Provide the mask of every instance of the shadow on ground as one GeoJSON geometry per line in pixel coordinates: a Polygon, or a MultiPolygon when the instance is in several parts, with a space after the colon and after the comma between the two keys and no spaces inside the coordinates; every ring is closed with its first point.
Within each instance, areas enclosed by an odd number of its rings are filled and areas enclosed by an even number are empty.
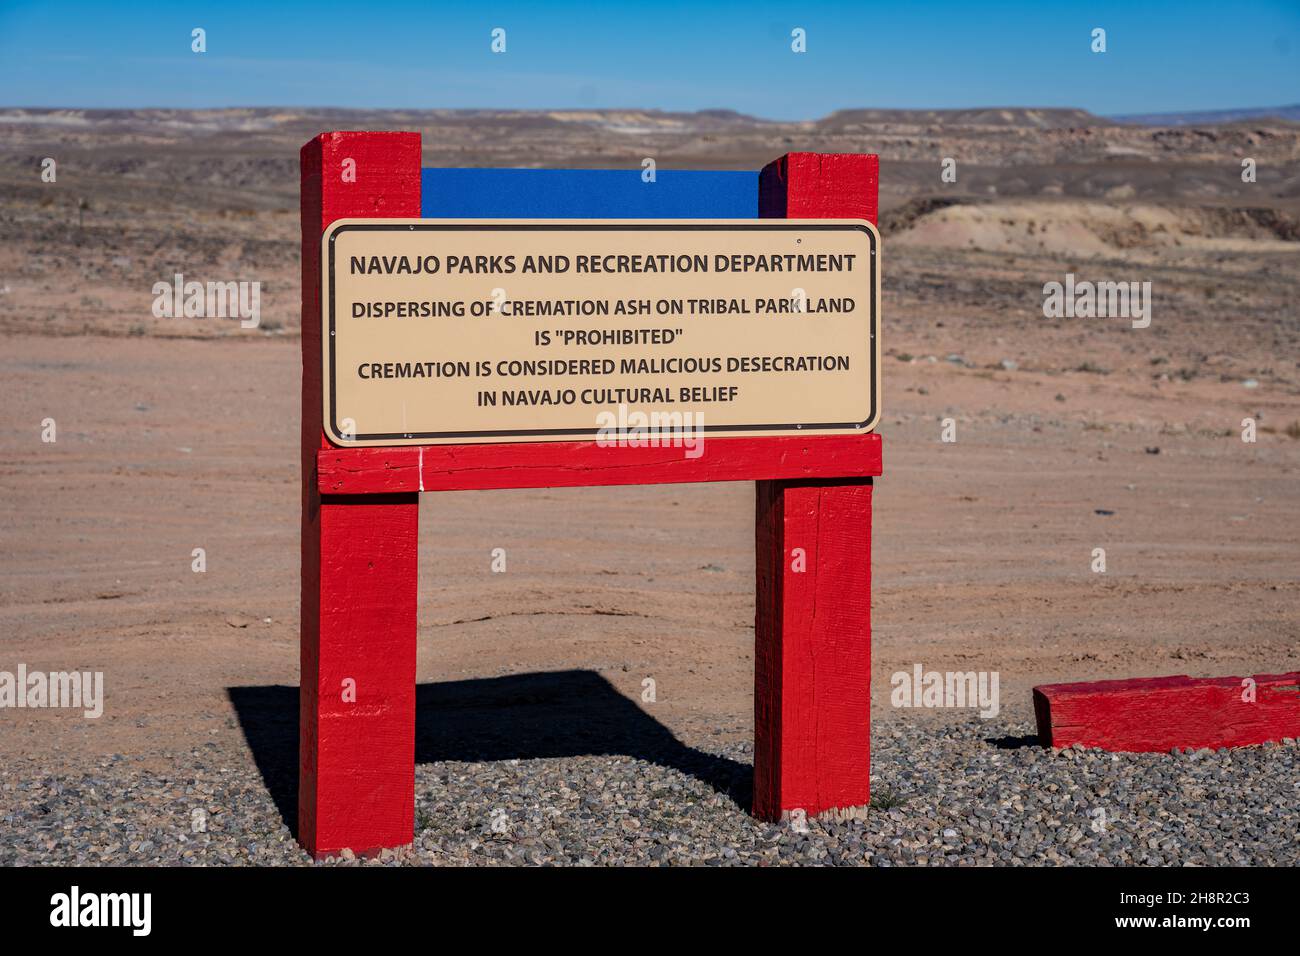
{"type": "Polygon", "coordinates": [[[1006,750],[1019,749],[1025,747],[1042,747],[1041,739],[1035,734],[1022,736],[1010,735],[1005,735],[1001,737],[986,737],[984,742],[992,745],[999,749],[1006,750]]]}
{"type": "MultiPolygon", "coordinates": [[[[735,801],[747,813],[752,801],[752,766],[688,747],[598,674],[584,669],[418,685],[416,689],[416,763],[447,761],[486,761],[591,755],[627,755],[692,775],[735,801]]],[[[284,821],[296,832],[298,755],[298,687],[276,685],[226,688],[255,761],[284,821]]]]}

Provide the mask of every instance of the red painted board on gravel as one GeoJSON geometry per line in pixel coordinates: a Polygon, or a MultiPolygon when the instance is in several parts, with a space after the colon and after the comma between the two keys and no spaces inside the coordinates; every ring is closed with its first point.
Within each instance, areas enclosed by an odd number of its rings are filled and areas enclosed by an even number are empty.
{"type": "Polygon", "coordinates": [[[1300,673],[1246,677],[1195,678],[1180,676],[1041,685],[1032,689],[1039,740],[1044,746],[1067,747],[1075,743],[1112,751],[1153,752],[1182,748],[1211,748],[1245,746],[1300,736],[1300,673]]]}

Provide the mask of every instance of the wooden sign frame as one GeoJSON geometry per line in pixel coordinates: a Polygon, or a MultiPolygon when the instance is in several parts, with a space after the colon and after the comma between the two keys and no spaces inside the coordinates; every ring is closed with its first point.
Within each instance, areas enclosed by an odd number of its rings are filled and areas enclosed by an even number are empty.
{"type": "MultiPolygon", "coordinates": [[[[704,455],[693,459],[670,447],[599,446],[595,441],[389,447],[336,447],[322,431],[321,238],[332,223],[343,218],[408,218],[449,214],[469,218],[537,218],[557,216],[535,208],[538,181],[561,217],[667,218],[728,216],[752,181],[740,173],[660,172],[656,184],[642,183],[639,171],[422,170],[420,134],[395,132],[328,132],[302,148],[302,464],[300,751],[297,839],[317,858],[348,849],[363,855],[413,840],[418,518],[419,493],[471,489],[560,487],[708,481],[756,481],[755,750],[754,815],[771,820],[798,808],[809,814],[853,814],[870,800],[870,533],[872,478],[881,474],[880,435],[709,438],[704,455]],[[421,191],[431,174],[474,186],[432,202],[421,191]]],[[[877,219],[878,158],[874,155],[790,153],[761,170],[752,212],[763,218],[877,219]]]]}

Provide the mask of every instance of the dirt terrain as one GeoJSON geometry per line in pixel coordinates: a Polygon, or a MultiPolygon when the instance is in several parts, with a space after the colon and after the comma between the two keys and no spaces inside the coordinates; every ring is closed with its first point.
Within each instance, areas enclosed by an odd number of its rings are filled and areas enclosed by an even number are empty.
{"type": "MultiPolygon", "coordinates": [[[[1300,125],[1276,119],[1168,128],[1116,124],[1076,111],[849,112],[806,123],[771,123],[727,113],[365,113],[255,110],[90,112],[0,110],[0,374],[8,422],[0,432],[0,474],[6,500],[0,535],[0,670],[103,670],[108,703],[98,721],[55,710],[0,712],[0,759],[30,756],[59,767],[118,752],[159,766],[208,743],[227,761],[248,760],[249,714],[239,712],[240,690],[295,687],[298,676],[298,146],[316,132],[336,128],[416,128],[424,133],[425,165],[630,167],[653,155],[662,168],[754,168],[790,149],[881,153],[885,370],[885,474],[876,484],[873,553],[873,692],[877,724],[951,718],[889,706],[890,674],[912,669],[999,671],[1002,706],[995,733],[1031,733],[1033,684],[1104,677],[1276,673],[1300,668],[1300,125]],[[151,286],[176,274],[263,283],[261,328],[220,320],[153,318],[151,286]],[[1081,278],[1152,283],[1152,323],[1140,330],[1123,318],[1043,318],[1043,283],[1081,278]],[[940,181],[942,158],[957,159],[957,183],[940,181]],[[41,158],[57,159],[57,182],[41,182],[41,158]],[[1240,181],[1244,157],[1257,160],[1258,182],[1240,181]],[[207,572],[191,571],[192,549],[206,549],[207,572]],[[56,420],[57,442],[41,442],[43,419],[56,420]],[[1257,442],[1242,441],[1243,418],[1256,420],[1257,442]],[[1094,548],[1106,549],[1106,573],[1092,571],[1094,548]],[[956,442],[940,441],[944,419],[955,420],[956,442]]],[[[550,671],[593,671],[690,747],[745,741],[752,735],[753,486],[737,484],[432,494],[421,500],[419,679],[424,684],[550,671]],[[508,573],[490,573],[492,549],[507,549],[508,573]],[[656,680],[657,701],[640,702],[644,678],[656,680]]]]}

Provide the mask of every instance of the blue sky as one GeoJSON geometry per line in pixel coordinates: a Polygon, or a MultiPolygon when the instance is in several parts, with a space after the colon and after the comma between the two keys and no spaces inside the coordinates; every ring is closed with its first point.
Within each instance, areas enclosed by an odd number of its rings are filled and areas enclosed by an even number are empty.
{"type": "Polygon", "coordinates": [[[1281,105],[1300,102],[1300,1],[1143,3],[993,2],[785,3],[659,2],[447,4],[305,3],[29,3],[0,0],[0,106],[129,107],[314,106],[421,108],[727,108],[770,118],[813,118],[851,107],[1077,106],[1104,114],[1281,105]],[[1090,52],[1092,28],[1107,29],[1107,53],[1090,52]],[[790,30],[807,30],[807,53],[790,52],[790,30]],[[190,52],[193,27],[206,29],[208,53],[190,52]],[[506,29],[506,54],[490,52],[490,30],[506,29]]]}

